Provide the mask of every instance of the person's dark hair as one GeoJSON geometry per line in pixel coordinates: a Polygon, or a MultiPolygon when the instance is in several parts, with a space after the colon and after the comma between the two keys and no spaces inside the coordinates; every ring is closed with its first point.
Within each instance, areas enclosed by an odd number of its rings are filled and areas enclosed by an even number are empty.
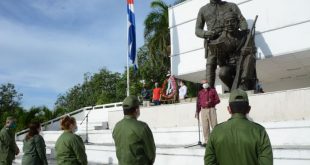
{"type": "Polygon", "coordinates": [[[249,112],[249,103],[245,101],[240,101],[238,102],[230,102],[229,104],[232,114],[236,113],[240,113],[245,115],[246,114],[249,112]]]}
{"type": "Polygon", "coordinates": [[[38,134],[39,134],[38,130],[41,126],[39,122],[33,122],[29,124],[29,131],[27,135],[26,136],[26,140],[28,140],[34,136],[38,134]]]}
{"type": "Polygon", "coordinates": [[[123,108],[124,115],[131,115],[135,112],[138,107],[135,107],[127,109],[123,108]]]}
{"type": "Polygon", "coordinates": [[[76,119],[73,117],[71,117],[67,115],[61,119],[61,129],[64,130],[69,130],[70,129],[70,125],[73,124],[73,125],[76,124],[76,119]]]}

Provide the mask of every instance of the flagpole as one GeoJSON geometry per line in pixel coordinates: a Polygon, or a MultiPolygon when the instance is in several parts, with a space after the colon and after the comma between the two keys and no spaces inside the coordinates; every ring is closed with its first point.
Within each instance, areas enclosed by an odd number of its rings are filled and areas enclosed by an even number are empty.
{"type": "Polygon", "coordinates": [[[130,94],[130,89],[129,91],[130,84],[129,77],[130,79],[129,74],[129,56],[127,52],[127,87],[126,92],[127,90],[127,96],[131,95],[130,94]]]}
{"type": "Polygon", "coordinates": [[[134,0],[127,0],[127,4],[128,20],[128,33],[127,37],[128,41],[128,45],[127,64],[127,96],[131,95],[130,94],[130,76],[129,59],[131,60],[134,66],[134,69],[136,73],[137,66],[136,47],[136,37],[135,24],[134,5],[134,0]]]}
{"type": "MultiPolygon", "coordinates": [[[[126,95],[129,96],[130,94],[130,88],[129,90],[130,85],[130,81],[129,66],[129,58],[130,48],[127,44],[127,54],[126,53],[127,59],[127,80],[126,95]]],[[[126,28],[127,34],[127,42],[130,42],[129,41],[129,31],[128,31],[130,24],[129,19],[129,15],[127,12],[127,30],[126,28]]],[[[128,1],[127,2],[127,11],[129,7],[128,1]]],[[[128,43],[126,43],[128,44],[130,43],[128,43]]]]}

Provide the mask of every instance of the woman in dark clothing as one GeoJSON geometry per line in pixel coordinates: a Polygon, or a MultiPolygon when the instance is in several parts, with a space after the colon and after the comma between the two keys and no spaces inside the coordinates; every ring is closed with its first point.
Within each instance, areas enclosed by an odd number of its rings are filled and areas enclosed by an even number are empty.
{"type": "Polygon", "coordinates": [[[22,160],[22,165],[48,165],[46,155],[46,147],[45,142],[43,138],[39,133],[41,131],[41,127],[40,123],[36,122],[34,122],[29,125],[29,131],[25,138],[23,142],[23,150],[24,154],[22,160]]]}

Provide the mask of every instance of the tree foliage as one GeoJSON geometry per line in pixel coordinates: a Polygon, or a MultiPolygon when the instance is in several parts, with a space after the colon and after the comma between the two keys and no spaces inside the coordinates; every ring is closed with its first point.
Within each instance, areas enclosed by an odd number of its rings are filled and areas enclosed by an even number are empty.
{"type": "MultiPolygon", "coordinates": [[[[138,56],[140,75],[142,79],[148,82],[163,82],[166,77],[166,75],[170,69],[171,41],[170,38],[168,8],[170,6],[161,0],[154,0],[149,4],[152,10],[147,16],[144,22],[144,32],[145,44],[139,49],[137,54],[138,56]]],[[[172,4],[175,5],[185,1],[186,0],[177,0],[172,4]]],[[[193,84],[189,84],[190,88],[192,88],[193,84]]]]}
{"type": "Polygon", "coordinates": [[[15,85],[10,83],[6,83],[8,84],[1,84],[0,87],[0,127],[2,127],[5,123],[5,121],[8,116],[12,116],[16,118],[17,120],[17,131],[27,128],[28,124],[33,121],[44,122],[50,120],[55,117],[56,117],[57,114],[53,114],[53,112],[46,107],[45,106],[39,107],[33,107],[28,110],[25,109],[20,106],[23,94],[19,93],[15,88],[15,85]]]}
{"type": "Polygon", "coordinates": [[[147,16],[144,22],[144,37],[146,42],[145,44],[148,50],[148,55],[150,56],[149,60],[151,61],[151,65],[157,68],[164,70],[164,73],[168,73],[166,72],[170,70],[170,35],[169,28],[168,5],[164,2],[161,0],[155,0],[151,2],[150,6],[152,10],[147,16]]]}
{"type": "Polygon", "coordinates": [[[65,112],[69,112],[83,107],[109,103],[122,101],[126,95],[125,90],[126,92],[126,77],[124,77],[125,74],[121,74],[116,72],[114,73],[110,71],[103,67],[98,73],[90,74],[91,73],[84,74],[84,83],[76,85],[70,89],[64,94],[59,96],[55,104],[57,109],[61,109],[65,112]]]}
{"type": "Polygon", "coordinates": [[[14,84],[8,83],[6,84],[2,84],[0,87],[0,115],[5,112],[10,111],[14,111],[20,104],[20,100],[21,100],[23,95],[15,90],[15,88],[14,84]]]}
{"type": "Polygon", "coordinates": [[[167,72],[167,71],[166,67],[162,67],[158,65],[160,64],[154,65],[154,64],[151,60],[152,56],[150,56],[150,52],[148,51],[148,47],[145,45],[138,50],[137,54],[139,61],[138,59],[139,71],[139,77],[140,79],[145,81],[145,82],[148,86],[152,86],[154,82],[163,82],[165,79],[167,72]]]}

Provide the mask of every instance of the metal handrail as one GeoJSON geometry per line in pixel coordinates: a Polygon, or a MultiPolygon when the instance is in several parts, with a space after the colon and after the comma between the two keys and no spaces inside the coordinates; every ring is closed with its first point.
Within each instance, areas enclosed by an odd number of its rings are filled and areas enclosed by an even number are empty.
{"type": "MultiPolygon", "coordinates": [[[[116,102],[118,103],[102,104],[103,105],[90,106],[84,107],[79,109],[66,114],[60,116],[48,121],[41,124],[41,127],[44,127],[58,121],[62,118],[67,115],[70,115],[71,116],[82,112],[86,110],[97,109],[106,108],[110,108],[122,106],[122,102],[116,102]]],[[[28,132],[29,131],[28,127],[27,129],[20,131],[16,133],[16,136],[19,136],[24,134],[28,132]]]]}

